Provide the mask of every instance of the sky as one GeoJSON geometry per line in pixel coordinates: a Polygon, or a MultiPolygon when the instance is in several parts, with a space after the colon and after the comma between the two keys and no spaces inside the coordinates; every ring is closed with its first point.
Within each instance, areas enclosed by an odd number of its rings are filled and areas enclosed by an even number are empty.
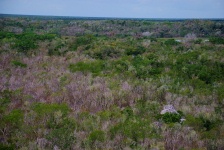
{"type": "Polygon", "coordinates": [[[224,0],[0,0],[0,14],[13,14],[36,15],[64,16],[96,17],[110,17],[133,18],[224,18],[224,0]]]}

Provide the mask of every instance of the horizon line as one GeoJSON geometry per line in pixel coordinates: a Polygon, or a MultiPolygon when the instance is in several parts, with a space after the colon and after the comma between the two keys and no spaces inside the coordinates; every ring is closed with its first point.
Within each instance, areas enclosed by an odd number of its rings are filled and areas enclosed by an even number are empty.
{"type": "Polygon", "coordinates": [[[5,16],[16,16],[33,17],[56,17],[60,18],[58,17],[69,18],[87,18],[92,19],[90,18],[95,19],[93,18],[103,20],[111,19],[130,20],[128,19],[133,20],[142,20],[140,19],[145,20],[151,20],[149,19],[157,20],[155,19],[160,20],[173,20],[171,19],[176,20],[224,20],[224,18],[220,18],[216,17],[212,18],[192,18],[188,17],[178,18],[180,17],[176,18],[156,18],[152,17],[154,18],[137,17],[139,18],[135,17],[110,17],[96,16],[92,17],[94,16],[68,16],[60,15],[62,16],[54,15],[41,15],[25,14],[10,14],[0,13],[0,17],[5,16]]]}

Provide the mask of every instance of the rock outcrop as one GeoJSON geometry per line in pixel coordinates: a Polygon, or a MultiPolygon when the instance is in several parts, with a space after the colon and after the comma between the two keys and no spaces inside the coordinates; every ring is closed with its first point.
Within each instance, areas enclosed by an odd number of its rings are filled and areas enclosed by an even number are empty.
{"type": "Polygon", "coordinates": [[[168,112],[171,113],[177,113],[178,115],[178,113],[172,105],[166,105],[162,108],[164,109],[160,112],[160,114],[164,114],[168,112]]]}

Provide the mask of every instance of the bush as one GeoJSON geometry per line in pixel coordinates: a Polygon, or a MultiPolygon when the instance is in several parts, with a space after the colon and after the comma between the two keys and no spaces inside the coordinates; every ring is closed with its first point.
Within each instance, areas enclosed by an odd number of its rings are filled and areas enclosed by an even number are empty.
{"type": "Polygon", "coordinates": [[[157,39],[152,37],[150,39],[151,42],[157,42],[157,39]]]}
{"type": "Polygon", "coordinates": [[[127,55],[136,55],[134,56],[139,55],[140,55],[144,53],[146,50],[146,48],[142,46],[138,46],[136,47],[132,48],[134,47],[129,48],[128,47],[125,51],[127,55]]]}
{"type": "Polygon", "coordinates": [[[175,41],[175,39],[169,39],[165,41],[164,44],[168,46],[172,46],[180,44],[179,42],[175,41]]]}
{"type": "Polygon", "coordinates": [[[135,67],[136,71],[136,75],[138,78],[142,78],[144,79],[151,76],[155,76],[161,73],[163,69],[163,65],[161,63],[157,62],[156,58],[157,57],[153,58],[150,56],[148,56],[148,58],[140,56],[137,56],[133,58],[132,62],[131,62],[134,67],[135,67]]]}
{"type": "Polygon", "coordinates": [[[12,38],[15,37],[15,34],[10,32],[0,32],[0,39],[8,38],[12,38]]]}
{"type": "Polygon", "coordinates": [[[19,67],[26,68],[27,66],[27,64],[25,64],[19,61],[14,60],[13,62],[12,60],[12,64],[17,67],[19,67]]]}
{"type": "Polygon", "coordinates": [[[25,39],[23,40],[16,40],[14,47],[15,48],[19,51],[17,52],[21,52],[27,54],[29,50],[37,48],[37,46],[36,42],[29,39],[25,39]]]}
{"type": "Polygon", "coordinates": [[[176,113],[167,113],[169,112],[166,113],[161,115],[161,119],[166,123],[173,123],[180,122],[181,116],[180,114],[176,113]]]}
{"type": "Polygon", "coordinates": [[[99,50],[88,52],[89,55],[94,58],[99,59],[105,59],[112,58],[116,58],[120,56],[121,56],[121,51],[113,47],[109,46],[105,46],[99,49],[99,50]]]}
{"type": "Polygon", "coordinates": [[[75,72],[80,71],[84,73],[86,73],[90,72],[96,75],[98,75],[104,68],[104,63],[101,61],[93,61],[91,62],[79,62],[75,64],[71,64],[69,65],[69,69],[71,72],[75,72]]]}
{"type": "Polygon", "coordinates": [[[32,105],[34,111],[40,116],[49,115],[53,115],[55,112],[60,111],[61,111],[62,115],[67,115],[70,109],[69,108],[66,104],[53,104],[39,103],[35,103],[34,105],[33,103],[33,107],[32,105]]]}
{"type": "Polygon", "coordinates": [[[94,130],[96,131],[92,131],[89,136],[88,138],[90,141],[92,143],[96,141],[98,141],[103,142],[105,139],[105,135],[104,131],[100,130],[94,130]]]}
{"type": "Polygon", "coordinates": [[[94,37],[95,36],[88,34],[87,35],[81,36],[76,38],[75,42],[73,43],[71,47],[72,47],[73,50],[78,50],[76,49],[80,46],[89,45],[92,41],[93,43],[94,37]]]}
{"type": "Polygon", "coordinates": [[[47,136],[47,139],[53,143],[51,144],[57,145],[59,148],[64,149],[70,149],[72,148],[72,144],[74,143],[75,138],[73,134],[73,131],[69,129],[65,128],[58,128],[60,129],[55,129],[50,132],[47,136]]]}
{"type": "Polygon", "coordinates": [[[214,44],[224,44],[224,38],[218,37],[212,37],[208,39],[210,40],[209,41],[214,44]]]}
{"type": "Polygon", "coordinates": [[[0,39],[6,38],[9,39],[13,38],[15,39],[13,47],[14,48],[19,52],[25,53],[26,54],[32,49],[36,49],[38,46],[37,41],[51,40],[55,38],[57,36],[53,34],[47,34],[39,35],[35,33],[29,32],[24,33],[20,34],[16,34],[8,32],[0,32],[0,39]]]}
{"type": "Polygon", "coordinates": [[[72,145],[75,141],[74,131],[76,127],[76,126],[71,120],[65,119],[67,120],[63,120],[63,122],[58,125],[52,126],[51,130],[49,134],[47,134],[46,138],[51,142],[52,142],[53,145],[57,145],[59,148],[64,149],[72,149],[72,145]]]}
{"type": "Polygon", "coordinates": [[[201,44],[202,40],[203,39],[198,39],[194,41],[194,44],[201,44]]]}
{"type": "Polygon", "coordinates": [[[138,120],[132,119],[134,120],[129,120],[126,122],[125,122],[123,127],[124,127],[123,131],[124,135],[131,138],[135,141],[137,142],[138,140],[146,138],[150,136],[150,133],[151,129],[149,125],[150,124],[148,120],[138,120]]]}
{"type": "Polygon", "coordinates": [[[8,145],[0,144],[0,150],[14,150],[15,148],[15,146],[13,145],[8,145]]]}
{"type": "Polygon", "coordinates": [[[13,110],[8,114],[4,116],[3,117],[2,119],[2,123],[6,125],[6,126],[10,126],[14,128],[18,128],[20,126],[23,121],[23,113],[22,111],[18,109],[15,109],[13,110]]]}
{"type": "MultiPolygon", "coordinates": [[[[0,92],[0,95],[2,95],[2,97],[0,97],[0,114],[2,114],[4,113],[8,106],[10,102],[10,97],[6,95],[3,94],[7,94],[7,91],[2,91],[4,92],[0,92]]],[[[1,118],[1,115],[0,116],[1,118]]]]}

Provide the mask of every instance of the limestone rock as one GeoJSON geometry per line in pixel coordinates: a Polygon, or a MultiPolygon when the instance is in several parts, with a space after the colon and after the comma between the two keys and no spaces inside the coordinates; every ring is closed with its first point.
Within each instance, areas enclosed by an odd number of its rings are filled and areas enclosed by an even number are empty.
{"type": "Polygon", "coordinates": [[[166,105],[162,108],[164,109],[160,112],[160,114],[164,114],[168,112],[171,113],[178,113],[172,105],[166,105]]]}

